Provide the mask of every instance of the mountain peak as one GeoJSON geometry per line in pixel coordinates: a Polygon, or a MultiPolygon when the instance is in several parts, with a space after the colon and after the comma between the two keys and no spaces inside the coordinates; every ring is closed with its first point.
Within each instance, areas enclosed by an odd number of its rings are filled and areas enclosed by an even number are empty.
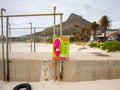
{"type": "Polygon", "coordinates": [[[80,17],[80,16],[74,13],[71,13],[69,17],[76,17],[74,16],[80,17]]]}
{"type": "Polygon", "coordinates": [[[83,17],[76,14],[72,13],[69,17],[69,19],[74,18],[81,18],[83,17]]]}
{"type": "MultiPolygon", "coordinates": [[[[71,15],[70,13],[70,15],[66,21],[62,23],[63,25],[62,24],[63,28],[63,35],[70,35],[74,32],[76,32],[80,30],[85,27],[88,28],[90,27],[91,23],[85,19],[83,18],[82,17],[82,16],[72,13],[71,15]]],[[[52,28],[48,28],[46,29],[41,33],[46,32],[42,35],[45,36],[50,35],[51,33],[51,36],[53,32],[52,28]]],[[[57,27],[61,27],[59,25],[61,24],[58,24],[57,27]]],[[[59,32],[58,31],[58,33],[59,33],[59,32]]]]}
{"type": "Polygon", "coordinates": [[[82,16],[80,16],[76,14],[72,13],[67,20],[68,22],[71,21],[69,22],[74,21],[82,20],[83,19],[82,16]]]}

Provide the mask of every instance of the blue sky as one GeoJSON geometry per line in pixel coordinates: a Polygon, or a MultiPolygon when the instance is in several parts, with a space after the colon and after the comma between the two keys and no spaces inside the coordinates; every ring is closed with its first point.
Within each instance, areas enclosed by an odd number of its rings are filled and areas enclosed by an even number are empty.
{"type": "MultiPolygon", "coordinates": [[[[52,13],[53,11],[53,7],[55,6],[57,7],[57,11],[58,13],[60,12],[64,14],[63,19],[63,21],[65,21],[71,13],[75,13],[82,16],[84,18],[91,22],[95,21],[98,22],[103,15],[107,15],[112,20],[112,24],[111,28],[120,28],[120,11],[119,13],[120,7],[120,0],[0,0],[0,8],[5,8],[6,10],[5,15],[14,14],[24,14],[41,13],[52,13]]],[[[28,18],[11,18],[10,21],[11,25],[12,23],[12,27],[29,27],[29,22],[31,22],[33,23],[33,27],[47,27],[53,25],[53,17],[38,17],[32,18],[34,17],[30,17],[28,18]]],[[[17,31],[12,31],[14,35],[18,35],[22,33],[29,33],[29,31],[27,30],[15,30],[17,31]]],[[[59,23],[59,17],[57,17],[57,23],[59,23]]],[[[5,18],[4,21],[5,23],[5,18]]],[[[39,31],[41,30],[36,30],[39,31]]],[[[4,26],[5,28],[5,25],[4,26]]]]}

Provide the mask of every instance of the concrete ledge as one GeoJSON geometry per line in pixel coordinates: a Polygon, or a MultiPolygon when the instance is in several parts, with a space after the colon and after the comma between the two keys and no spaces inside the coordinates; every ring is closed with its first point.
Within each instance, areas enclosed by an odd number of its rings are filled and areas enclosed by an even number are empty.
{"type": "MultiPolygon", "coordinates": [[[[116,60],[107,60],[91,61],[87,60],[89,61],[64,61],[63,64],[63,81],[73,82],[80,81],[88,81],[92,80],[107,79],[116,79],[120,78],[120,61],[116,60]]],[[[11,60],[12,62],[10,64],[10,81],[35,81],[50,80],[54,80],[55,78],[55,62],[53,61],[49,61],[31,60],[11,60]]],[[[57,76],[59,80],[60,71],[59,73],[59,65],[60,63],[58,61],[57,66],[57,76]]],[[[2,81],[2,76],[1,78],[2,72],[0,72],[0,78],[2,81]]],[[[0,64],[1,66],[1,62],[0,64]]]]}
{"type": "Polygon", "coordinates": [[[120,78],[120,61],[116,61],[112,60],[114,61],[107,60],[109,61],[105,61],[101,60],[103,61],[70,61],[64,62],[64,66],[63,77],[64,75],[63,81],[88,81],[92,80],[107,79],[116,79],[120,78]]]}

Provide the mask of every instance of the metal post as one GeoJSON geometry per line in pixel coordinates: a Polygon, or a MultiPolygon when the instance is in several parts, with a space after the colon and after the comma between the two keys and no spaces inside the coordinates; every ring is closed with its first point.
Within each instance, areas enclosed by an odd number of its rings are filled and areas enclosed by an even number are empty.
{"type": "Polygon", "coordinates": [[[36,52],[36,47],[35,40],[35,36],[36,28],[34,28],[34,52],[36,52]]]}
{"type": "MultiPolygon", "coordinates": [[[[63,62],[64,61],[60,60],[60,80],[64,79],[63,78],[63,62]]],[[[60,15],[60,37],[62,37],[62,15],[60,15]]]]}
{"type": "Polygon", "coordinates": [[[3,11],[7,11],[3,8],[1,10],[1,30],[2,42],[2,55],[3,67],[3,79],[5,82],[5,65],[4,52],[4,37],[3,24],[3,11]]]}
{"type": "Polygon", "coordinates": [[[62,38],[62,21],[63,15],[60,15],[60,35],[62,38]]]}
{"type": "Polygon", "coordinates": [[[30,29],[31,41],[31,46],[30,44],[31,48],[31,53],[32,51],[32,23],[30,21],[29,25],[30,23],[30,29]]]}
{"type": "Polygon", "coordinates": [[[56,11],[56,7],[54,5],[54,27],[53,32],[53,36],[55,36],[55,31],[56,27],[55,29],[56,21],[56,14],[55,16],[56,11]]]}
{"type": "MultiPolygon", "coordinates": [[[[12,18],[17,17],[26,17],[39,16],[51,16],[58,15],[56,16],[64,14],[62,13],[58,13],[52,14],[54,13],[50,13],[48,14],[30,14],[18,15],[5,15],[2,17],[7,17],[11,18],[14,17],[12,18]]],[[[1,16],[0,15],[0,17],[1,17],[1,16]]]]}
{"type": "Polygon", "coordinates": [[[57,26],[56,29],[57,37],[59,35],[58,28],[57,26]]]}
{"type": "Polygon", "coordinates": [[[9,30],[9,50],[11,53],[11,25],[12,24],[8,23],[9,27],[8,30],[9,28],[8,32],[9,30]]]}
{"type": "MultiPolygon", "coordinates": [[[[53,36],[57,35],[56,34],[55,32],[56,26],[55,28],[56,24],[56,14],[55,16],[56,11],[56,7],[54,5],[54,21],[53,32],[53,36]]],[[[55,59],[55,80],[57,80],[58,79],[57,74],[57,61],[55,59]]]]}
{"type": "Polygon", "coordinates": [[[6,80],[9,81],[9,56],[8,43],[8,29],[9,17],[6,17],[6,61],[7,61],[6,65],[7,69],[6,80]]]}

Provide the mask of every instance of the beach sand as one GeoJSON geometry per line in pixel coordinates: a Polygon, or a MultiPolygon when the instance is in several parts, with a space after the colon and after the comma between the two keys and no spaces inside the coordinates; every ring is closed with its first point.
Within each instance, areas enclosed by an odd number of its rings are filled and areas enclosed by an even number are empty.
{"type": "MultiPolygon", "coordinates": [[[[33,49],[32,47],[32,54],[31,52],[31,48],[30,43],[22,43],[18,42],[16,43],[12,43],[11,46],[11,53],[9,53],[9,58],[12,59],[16,60],[16,58],[19,60],[52,60],[52,44],[38,43],[36,45],[36,53],[33,52],[34,51],[34,47],[33,49]]],[[[70,60],[78,60],[76,61],[83,60],[120,60],[119,58],[120,54],[120,52],[114,52],[116,53],[111,52],[107,52],[100,49],[95,48],[91,48],[87,46],[79,46],[74,44],[70,44],[70,60]]],[[[0,45],[0,59],[2,58],[2,54],[1,52],[2,48],[1,47],[1,43],[0,45]]],[[[33,45],[31,46],[33,47],[33,45]]],[[[6,53],[6,50],[5,51],[6,53]]]]}
{"type": "MultiPolygon", "coordinates": [[[[120,79],[117,79],[113,80],[103,80],[91,81],[73,82],[67,82],[53,81],[49,81],[31,82],[27,82],[31,85],[32,89],[33,90],[120,90],[120,79]]],[[[52,60],[52,44],[48,44],[38,43],[36,45],[36,52],[38,53],[30,53],[30,43],[12,43],[12,47],[10,55],[11,60],[12,59],[21,59],[22,57],[23,61],[25,59],[45,60],[52,60]]],[[[99,49],[94,48],[90,48],[86,46],[85,47],[76,45],[75,44],[71,44],[70,47],[70,60],[120,60],[119,58],[120,54],[119,52],[113,53],[109,53],[105,51],[103,51],[99,49]],[[103,56],[99,56],[102,54],[103,56]],[[105,54],[107,56],[104,56],[105,54]]],[[[1,80],[0,83],[0,90],[13,90],[14,87],[19,84],[24,83],[22,82],[5,82],[1,80]]],[[[0,52],[1,52],[1,43],[0,45],[0,52]]],[[[0,59],[2,56],[2,54],[0,53],[0,59]]]]}
{"type": "MultiPolygon", "coordinates": [[[[33,82],[27,82],[31,85],[32,89],[30,90],[120,90],[120,79],[116,80],[102,80],[92,81],[76,82],[65,82],[53,81],[49,81],[33,82]]],[[[14,87],[19,84],[24,83],[22,82],[6,82],[0,81],[0,90],[13,90],[14,87]]]]}

